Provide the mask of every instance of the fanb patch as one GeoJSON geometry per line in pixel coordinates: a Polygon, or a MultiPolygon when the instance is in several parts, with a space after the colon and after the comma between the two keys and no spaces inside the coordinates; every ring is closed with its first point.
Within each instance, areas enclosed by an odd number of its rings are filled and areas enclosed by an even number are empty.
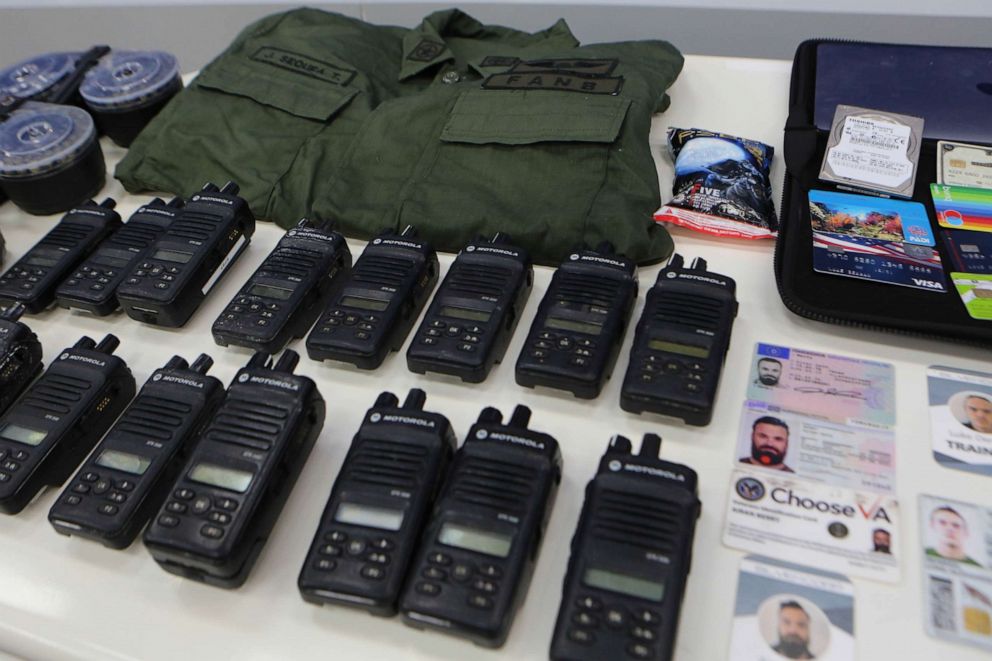
{"type": "Polygon", "coordinates": [[[567,91],[591,94],[616,95],[622,89],[623,77],[597,77],[591,78],[573,74],[567,74],[559,72],[545,72],[524,74],[512,73],[501,73],[490,76],[483,84],[483,88],[493,90],[505,89],[522,90],[552,90],[567,91]]]}
{"type": "Polygon", "coordinates": [[[356,76],[356,71],[343,68],[324,61],[300,54],[273,47],[262,47],[252,55],[250,59],[279,67],[303,75],[337,85],[346,85],[356,76]]]}

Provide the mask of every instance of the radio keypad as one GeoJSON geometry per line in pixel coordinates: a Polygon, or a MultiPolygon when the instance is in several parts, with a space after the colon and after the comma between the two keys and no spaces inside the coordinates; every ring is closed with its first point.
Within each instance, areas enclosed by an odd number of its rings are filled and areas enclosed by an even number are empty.
{"type": "Polygon", "coordinates": [[[530,356],[543,362],[547,359],[559,356],[567,357],[569,364],[579,367],[586,367],[589,363],[596,345],[594,341],[580,336],[543,331],[537,334],[537,339],[530,343],[530,356]]]}
{"type": "Polygon", "coordinates": [[[572,625],[568,632],[568,638],[574,642],[585,645],[595,642],[597,633],[605,627],[617,631],[626,630],[627,641],[626,650],[629,657],[636,659],[654,658],[655,650],[652,644],[658,639],[661,620],[659,614],[649,609],[639,609],[632,612],[618,604],[605,604],[598,598],[592,595],[580,595],[574,604],[577,608],[571,619],[572,625]]]}
{"type": "Polygon", "coordinates": [[[236,297],[226,309],[221,318],[228,320],[242,319],[246,325],[251,326],[265,327],[269,325],[276,315],[282,309],[282,305],[267,300],[258,296],[243,296],[236,297]]]}
{"type": "MultiPolygon", "coordinates": [[[[364,578],[375,580],[385,579],[386,574],[386,567],[391,563],[392,557],[387,551],[392,550],[395,546],[392,541],[384,537],[372,538],[351,537],[346,533],[340,530],[333,530],[324,534],[323,539],[325,543],[318,549],[318,554],[327,558],[342,558],[350,555],[353,563],[361,563],[359,573],[364,578]]],[[[334,571],[338,566],[338,562],[334,561],[322,562],[319,558],[312,566],[322,571],[334,571]]]]}
{"type": "Polygon", "coordinates": [[[131,285],[139,284],[143,280],[155,280],[153,287],[157,289],[164,290],[169,289],[171,285],[175,280],[175,276],[180,273],[180,269],[176,267],[163,266],[155,263],[146,261],[141,263],[136,270],[132,272],[131,277],[126,280],[126,284],[131,285]]]}
{"type": "MultiPolygon", "coordinates": [[[[203,522],[199,530],[200,534],[209,539],[221,539],[226,532],[225,526],[231,523],[232,517],[230,513],[238,508],[239,502],[233,498],[225,497],[218,497],[213,499],[205,495],[199,495],[190,488],[181,488],[174,491],[171,499],[166,502],[164,509],[168,514],[161,515],[158,519],[159,524],[168,527],[175,527],[181,522],[177,515],[185,515],[193,517],[203,522]]],[[[121,484],[117,483],[117,488],[122,489],[121,484]]]]}
{"type": "Polygon", "coordinates": [[[93,471],[88,471],[78,477],[76,482],[70,487],[69,492],[62,501],[67,504],[73,506],[79,505],[83,500],[80,495],[90,495],[96,498],[97,506],[97,512],[111,517],[119,511],[119,507],[128,501],[128,492],[134,489],[133,481],[125,479],[116,480],[93,471]]]}
{"type": "Polygon", "coordinates": [[[698,360],[684,360],[663,352],[650,352],[641,366],[640,378],[643,383],[650,383],[662,376],[679,379],[682,386],[687,392],[696,393],[701,392],[703,381],[707,372],[705,364],[698,360]]]}
{"type": "Polygon", "coordinates": [[[441,340],[446,339],[453,344],[454,348],[465,353],[472,353],[476,351],[485,333],[485,328],[478,325],[463,325],[459,323],[448,323],[440,319],[436,319],[427,324],[421,325],[421,331],[420,343],[428,346],[435,345],[441,340]]]}
{"type": "Polygon", "coordinates": [[[40,276],[44,275],[45,271],[41,269],[27,269],[16,265],[0,277],[0,283],[7,284],[16,281],[21,281],[20,288],[24,290],[30,290],[34,288],[34,285],[40,281],[40,276]]]}
{"type": "Polygon", "coordinates": [[[371,339],[380,319],[379,315],[369,314],[361,314],[353,312],[347,312],[340,308],[333,308],[322,317],[318,324],[320,333],[333,334],[339,329],[352,335],[355,339],[365,341],[371,339]],[[340,328],[342,324],[351,328],[346,329],[340,328]]]}
{"type": "Polygon", "coordinates": [[[417,591],[427,596],[438,596],[448,584],[454,589],[467,590],[466,604],[472,608],[487,610],[493,607],[493,597],[500,591],[500,584],[497,579],[502,576],[502,570],[497,565],[490,563],[475,565],[471,562],[453,559],[450,555],[440,552],[434,552],[427,556],[428,566],[422,570],[421,577],[429,580],[420,582],[416,587],[417,591]]]}

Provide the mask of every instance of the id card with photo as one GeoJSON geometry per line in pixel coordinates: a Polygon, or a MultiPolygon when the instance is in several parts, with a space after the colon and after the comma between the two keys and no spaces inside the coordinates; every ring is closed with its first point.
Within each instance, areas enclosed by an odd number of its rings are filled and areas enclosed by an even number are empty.
{"type": "Polygon", "coordinates": [[[894,491],[895,473],[895,434],[890,430],[871,427],[865,428],[837,423],[773,407],[761,402],[745,402],[742,415],[735,458],[739,465],[842,487],[890,493],[894,491]]]}
{"type": "Polygon", "coordinates": [[[852,661],[855,657],[854,612],[854,588],[850,581],[842,575],[758,556],[747,556],[740,564],[729,655],[729,661],[781,661],[785,659],[816,659],[820,661],[852,661]]]}
{"type": "Polygon", "coordinates": [[[941,366],[930,366],[927,373],[928,394],[931,426],[931,439],[934,459],[944,467],[992,476],[992,374],[941,366]]]}
{"type": "Polygon", "coordinates": [[[891,427],[895,424],[895,373],[893,364],[839,355],[835,355],[757,342],[749,377],[747,399],[762,402],[782,410],[793,411],[845,424],[891,427]]]}
{"type": "Polygon", "coordinates": [[[808,192],[813,244],[813,269],[818,272],[938,292],[947,292],[946,279],[925,207],[919,203],[816,190],[808,192]]]}
{"type": "Polygon", "coordinates": [[[792,558],[800,557],[811,565],[850,576],[897,583],[900,575],[900,559],[898,548],[902,543],[898,501],[890,495],[848,489],[786,477],[774,476],[765,471],[734,471],[731,477],[723,541],[726,546],[767,556],[792,558]]]}
{"type": "Polygon", "coordinates": [[[922,561],[925,628],[931,636],[956,642],[976,645],[992,651],[992,509],[976,505],[929,495],[921,495],[919,499],[919,523],[922,539],[923,557],[922,561]]]}

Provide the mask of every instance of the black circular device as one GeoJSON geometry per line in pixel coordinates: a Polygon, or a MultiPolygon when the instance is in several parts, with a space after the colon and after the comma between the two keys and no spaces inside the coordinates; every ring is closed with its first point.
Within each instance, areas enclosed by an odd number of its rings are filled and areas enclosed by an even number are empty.
{"type": "MultiPolygon", "coordinates": [[[[48,94],[52,92],[58,84],[75,71],[81,58],[81,53],[73,52],[56,52],[36,56],[13,65],[0,71],[0,94],[5,93],[21,99],[44,101],[48,100],[48,94]]],[[[78,95],[74,95],[65,102],[82,105],[78,95]]]]}
{"type": "Polygon", "coordinates": [[[0,185],[8,197],[24,211],[37,215],[46,215],[66,211],[82,201],[95,196],[104,185],[106,173],[105,162],[97,138],[94,122],[88,113],[77,107],[34,102],[26,102],[0,124],[0,185]]]}
{"type": "Polygon", "coordinates": [[[98,65],[88,71],[80,87],[80,93],[101,131],[122,147],[127,147],[147,124],[183,86],[177,60],[172,54],[156,51],[113,51],[101,59],[98,65]]]}

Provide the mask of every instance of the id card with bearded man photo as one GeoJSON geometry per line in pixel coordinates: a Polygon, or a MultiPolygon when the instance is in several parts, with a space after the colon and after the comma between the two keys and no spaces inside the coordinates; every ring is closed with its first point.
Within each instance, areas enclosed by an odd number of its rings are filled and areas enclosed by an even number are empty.
{"type": "Polygon", "coordinates": [[[841,575],[751,554],[742,560],[739,568],[737,592],[728,659],[732,661],[783,661],[787,660],[852,661],[855,657],[854,610],[854,588],[850,580],[841,575]]]}
{"type": "Polygon", "coordinates": [[[748,466],[848,488],[893,493],[895,486],[895,434],[891,429],[844,425],[824,419],[784,410],[764,403],[751,401],[745,403],[742,413],[735,458],[740,467],[748,466]]]}

